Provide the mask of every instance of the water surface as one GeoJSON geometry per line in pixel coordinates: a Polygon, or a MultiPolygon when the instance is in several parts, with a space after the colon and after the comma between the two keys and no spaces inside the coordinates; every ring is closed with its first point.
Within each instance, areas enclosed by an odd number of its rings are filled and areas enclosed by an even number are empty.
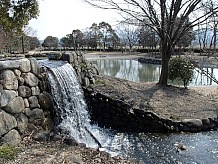
{"type": "MultiPolygon", "coordinates": [[[[132,81],[137,82],[141,81],[148,82],[158,81],[161,71],[161,65],[155,65],[151,64],[141,63],[136,60],[130,60],[115,59],[111,60],[100,60],[90,61],[93,63],[97,65],[101,74],[107,75],[116,77],[132,81]]],[[[200,70],[195,70],[194,73],[194,77],[193,77],[191,82],[190,82],[189,86],[212,85],[218,85],[209,78],[203,74],[202,74],[200,70]]],[[[217,79],[218,79],[218,69],[216,68],[204,68],[205,71],[211,74],[217,79]]],[[[180,85],[184,85],[182,84],[184,83],[176,81],[178,82],[172,82],[175,84],[180,85]]]]}

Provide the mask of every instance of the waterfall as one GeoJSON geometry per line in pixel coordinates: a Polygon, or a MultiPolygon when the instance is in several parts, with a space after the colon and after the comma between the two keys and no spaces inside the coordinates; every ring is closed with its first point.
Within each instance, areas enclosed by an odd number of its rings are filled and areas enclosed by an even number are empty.
{"type": "Polygon", "coordinates": [[[77,142],[81,143],[85,143],[87,146],[96,148],[100,146],[99,142],[93,133],[97,135],[96,133],[95,126],[90,126],[90,121],[89,114],[87,110],[87,106],[85,102],[83,92],[74,69],[70,64],[63,61],[49,61],[45,60],[40,62],[43,65],[47,67],[48,79],[50,83],[51,87],[51,91],[53,98],[55,102],[55,108],[56,112],[61,119],[59,126],[60,128],[67,129],[70,133],[70,134],[77,142]]]}

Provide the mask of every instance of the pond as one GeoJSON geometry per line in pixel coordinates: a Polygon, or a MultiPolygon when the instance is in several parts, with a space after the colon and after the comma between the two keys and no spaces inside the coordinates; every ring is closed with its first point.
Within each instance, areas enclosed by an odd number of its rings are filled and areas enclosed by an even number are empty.
{"type": "MultiPolygon", "coordinates": [[[[161,66],[159,65],[155,65],[151,64],[141,63],[136,60],[130,60],[114,59],[112,60],[91,60],[91,62],[97,65],[100,73],[107,75],[116,77],[136,82],[142,81],[147,82],[158,81],[159,79],[160,74],[161,70],[161,66]]],[[[209,78],[199,70],[196,69],[194,72],[194,76],[192,80],[189,85],[190,86],[211,85],[218,85],[214,82],[213,82],[211,78],[209,78]]],[[[217,80],[218,78],[218,69],[216,68],[204,68],[205,73],[210,74],[208,75],[212,74],[217,80]]],[[[183,82],[174,82],[170,82],[177,85],[183,85],[183,82]]]]}
{"type": "MultiPolygon", "coordinates": [[[[199,164],[218,163],[218,131],[213,131],[211,132],[189,133],[172,133],[168,134],[144,133],[134,134],[116,133],[110,132],[106,134],[109,138],[103,142],[103,150],[109,151],[112,154],[120,155],[124,157],[140,159],[142,163],[149,164],[160,164],[158,163],[167,164],[199,164]],[[183,145],[185,148],[185,150],[178,149],[179,145],[183,145]]],[[[156,65],[140,63],[136,60],[127,60],[116,59],[112,60],[96,60],[90,61],[98,66],[100,73],[107,75],[125,79],[137,82],[142,81],[147,82],[158,81],[160,75],[161,67],[160,65],[156,65]]],[[[195,73],[191,83],[189,84],[190,86],[211,85],[218,85],[209,78],[195,70],[195,73]]],[[[205,70],[212,74],[218,79],[218,68],[205,68],[205,70]]],[[[101,137],[98,137],[99,141],[101,141],[101,137]]]]}
{"type": "Polygon", "coordinates": [[[161,134],[157,134],[153,133],[153,134],[148,133],[132,134],[117,133],[111,135],[111,140],[106,142],[105,143],[105,150],[114,152],[118,155],[128,158],[135,158],[141,161],[146,164],[160,164],[158,163],[165,164],[213,164],[218,163],[218,134],[217,130],[212,132],[190,133],[181,133],[161,134]],[[184,146],[185,150],[178,149],[179,145],[184,146]]]}

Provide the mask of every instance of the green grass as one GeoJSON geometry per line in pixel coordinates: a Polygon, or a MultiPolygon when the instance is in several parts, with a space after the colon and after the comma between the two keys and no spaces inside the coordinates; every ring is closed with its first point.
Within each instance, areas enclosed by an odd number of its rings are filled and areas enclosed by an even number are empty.
{"type": "Polygon", "coordinates": [[[16,148],[13,147],[8,145],[2,145],[4,146],[0,146],[0,158],[8,160],[12,160],[15,159],[16,156],[18,152],[16,149],[16,148]]]}
{"type": "Polygon", "coordinates": [[[100,79],[96,79],[95,83],[98,84],[105,84],[105,82],[104,81],[100,79]]]}

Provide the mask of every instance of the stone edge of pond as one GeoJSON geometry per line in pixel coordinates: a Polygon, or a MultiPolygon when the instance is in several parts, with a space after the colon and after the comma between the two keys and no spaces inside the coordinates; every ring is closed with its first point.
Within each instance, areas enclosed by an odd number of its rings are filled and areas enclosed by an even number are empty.
{"type": "Polygon", "coordinates": [[[101,127],[108,128],[123,132],[196,132],[216,130],[218,129],[218,118],[211,118],[195,119],[189,118],[181,120],[175,120],[167,118],[163,118],[151,110],[149,109],[141,109],[135,108],[130,105],[122,100],[115,98],[103,93],[101,93],[91,88],[85,87],[83,88],[87,102],[91,115],[91,119],[98,123],[101,127]]]}

